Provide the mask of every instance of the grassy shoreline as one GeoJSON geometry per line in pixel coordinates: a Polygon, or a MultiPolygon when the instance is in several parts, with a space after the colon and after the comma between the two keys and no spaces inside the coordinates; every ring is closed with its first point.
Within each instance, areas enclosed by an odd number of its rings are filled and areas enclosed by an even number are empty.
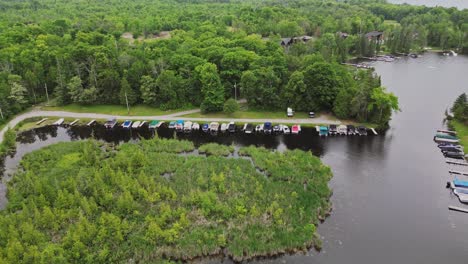
{"type": "Polygon", "coordinates": [[[451,120],[450,122],[450,126],[457,132],[457,135],[460,140],[460,144],[464,147],[464,152],[467,153],[468,153],[468,126],[460,122],[455,120],[451,120]]]}

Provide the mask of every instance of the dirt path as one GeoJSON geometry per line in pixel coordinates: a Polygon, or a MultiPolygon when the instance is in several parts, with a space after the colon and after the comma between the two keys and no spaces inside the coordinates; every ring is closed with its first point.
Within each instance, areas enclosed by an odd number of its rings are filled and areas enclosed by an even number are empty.
{"type": "Polygon", "coordinates": [[[297,119],[293,118],[277,119],[258,119],[236,118],[193,118],[181,117],[181,116],[193,113],[200,112],[196,109],[194,110],[184,111],[166,115],[154,116],[119,116],[106,114],[88,113],[78,113],[62,111],[54,111],[34,110],[18,115],[7,124],[0,132],[0,142],[3,141],[4,134],[8,128],[13,128],[20,122],[28,118],[35,117],[56,117],[79,118],[102,119],[109,119],[111,118],[137,120],[162,120],[166,121],[171,120],[187,120],[201,122],[212,122],[216,121],[221,122],[226,122],[255,123],[262,123],[267,122],[282,123],[313,124],[341,124],[341,122],[325,117],[319,117],[311,119],[297,119]]]}

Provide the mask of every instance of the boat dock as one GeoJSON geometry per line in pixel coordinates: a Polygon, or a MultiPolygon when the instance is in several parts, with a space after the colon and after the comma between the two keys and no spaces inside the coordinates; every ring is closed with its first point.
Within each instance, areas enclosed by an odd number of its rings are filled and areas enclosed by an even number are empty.
{"type": "Polygon", "coordinates": [[[375,67],[366,64],[358,63],[359,64],[351,63],[342,63],[342,65],[352,66],[357,68],[364,69],[372,69],[375,67]]]}
{"type": "Polygon", "coordinates": [[[75,119],[74,121],[70,123],[70,126],[72,126],[76,124],[80,119],[75,119]]]}
{"type": "Polygon", "coordinates": [[[449,206],[448,208],[449,210],[461,212],[468,213],[468,209],[463,208],[455,206],[449,206]]]}
{"type": "Polygon", "coordinates": [[[468,166],[468,163],[463,161],[464,160],[455,161],[451,161],[453,160],[446,159],[446,163],[454,165],[467,166],[468,166]]]}
{"type": "Polygon", "coordinates": [[[44,118],[42,119],[35,124],[38,125],[39,125],[47,120],[48,120],[48,118],[44,118]]]}
{"type": "Polygon", "coordinates": [[[97,121],[93,119],[94,120],[92,120],[86,125],[89,126],[93,125],[93,124],[97,121]]]}
{"type": "Polygon", "coordinates": [[[451,174],[454,174],[468,176],[468,172],[460,171],[453,170],[449,170],[450,175],[451,174]]]}
{"type": "Polygon", "coordinates": [[[63,124],[64,122],[64,118],[60,118],[60,119],[53,123],[53,125],[59,126],[63,124]]]}

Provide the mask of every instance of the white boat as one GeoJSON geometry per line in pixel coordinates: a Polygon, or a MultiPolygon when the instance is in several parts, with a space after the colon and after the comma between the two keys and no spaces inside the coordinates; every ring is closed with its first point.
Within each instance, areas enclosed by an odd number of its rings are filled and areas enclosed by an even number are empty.
{"type": "Polygon", "coordinates": [[[280,125],[282,129],[283,134],[289,134],[291,133],[290,128],[286,125],[280,125]]]}
{"type": "Polygon", "coordinates": [[[140,127],[142,127],[147,123],[149,122],[145,120],[141,122],[139,126],[140,127]]]}
{"type": "Polygon", "coordinates": [[[220,128],[221,132],[226,132],[226,131],[228,128],[228,124],[226,123],[222,123],[220,128]]]}
{"type": "Polygon", "coordinates": [[[195,123],[192,124],[192,130],[198,131],[200,129],[200,125],[199,124],[195,122],[195,123]]]}
{"type": "Polygon", "coordinates": [[[254,126],[252,124],[248,123],[247,122],[244,126],[244,130],[243,128],[244,133],[249,134],[251,134],[254,130],[254,126]]]}
{"type": "Polygon", "coordinates": [[[347,135],[347,126],[345,125],[339,125],[337,129],[338,134],[341,135],[347,135]]]}
{"type": "Polygon", "coordinates": [[[450,187],[455,195],[457,196],[460,201],[460,202],[464,203],[468,203],[468,189],[466,188],[459,187],[455,187],[455,186],[452,180],[450,183],[450,187]]]}
{"type": "Polygon", "coordinates": [[[139,127],[141,123],[141,121],[135,121],[132,126],[132,128],[139,128],[139,127]]]}
{"type": "Polygon", "coordinates": [[[211,122],[209,128],[210,132],[215,133],[217,133],[219,129],[219,123],[217,122],[211,122]]]}
{"type": "Polygon", "coordinates": [[[53,125],[57,125],[58,126],[63,124],[64,122],[64,118],[60,118],[60,119],[53,123],[53,125]]]}
{"type": "Polygon", "coordinates": [[[166,122],[162,121],[160,122],[156,125],[156,128],[158,128],[166,122]]]}
{"type": "Polygon", "coordinates": [[[186,121],[184,124],[184,132],[187,133],[191,132],[192,128],[192,124],[193,125],[191,121],[186,121]]]}
{"type": "Polygon", "coordinates": [[[260,133],[258,132],[263,132],[263,126],[265,125],[262,124],[260,124],[256,126],[255,131],[255,132],[260,133]]]}
{"type": "Polygon", "coordinates": [[[450,139],[438,137],[434,137],[434,141],[438,142],[453,143],[459,143],[459,140],[457,139],[450,139]]]}

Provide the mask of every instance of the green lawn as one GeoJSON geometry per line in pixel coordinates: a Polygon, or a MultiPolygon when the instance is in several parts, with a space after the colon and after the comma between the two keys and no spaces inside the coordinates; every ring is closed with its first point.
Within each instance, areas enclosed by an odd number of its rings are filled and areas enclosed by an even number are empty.
{"type": "Polygon", "coordinates": [[[189,110],[191,108],[186,108],[173,110],[169,110],[165,111],[157,108],[145,105],[138,105],[130,107],[130,114],[128,114],[126,106],[116,105],[85,105],[71,104],[64,106],[46,106],[42,107],[43,110],[58,111],[63,111],[83,113],[95,113],[115,115],[145,116],[163,115],[170,114],[185,110],[189,110]]]}
{"type": "Polygon", "coordinates": [[[450,124],[451,124],[457,133],[458,138],[459,137],[461,145],[463,145],[465,153],[468,153],[468,126],[463,124],[463,123],[453,120],[452,120],[450,124]]]}

